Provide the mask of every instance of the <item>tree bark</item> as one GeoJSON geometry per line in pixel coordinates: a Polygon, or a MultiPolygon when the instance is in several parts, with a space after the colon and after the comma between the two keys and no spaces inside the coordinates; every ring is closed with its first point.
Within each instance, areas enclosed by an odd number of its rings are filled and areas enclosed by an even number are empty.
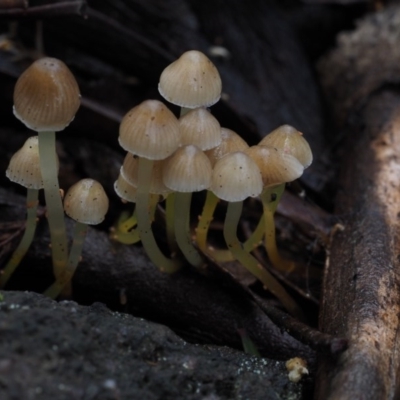
{"type": "Polygon", "coordinates": [[[337,358],[321,357],[316,392],[316,399],[396,399],[399,376],[400,358],[399,318],[400,312],[400,223],[400,96],[396,87],[388,84],[397,80],[398,61],[396,57],[399,28],[400,8],[394,8],[370,17],[362,23],[357,31],[341,38],[339,48],[325,59],[321,66],[322,79],[338,119],[347,135],[336,203],[336,213],[341,216],[344,230],[335,234],[332,240],[324,278],[324,291],[320,316],[320,329],[331,334],[348,337],[350,348],[337,358]]]}

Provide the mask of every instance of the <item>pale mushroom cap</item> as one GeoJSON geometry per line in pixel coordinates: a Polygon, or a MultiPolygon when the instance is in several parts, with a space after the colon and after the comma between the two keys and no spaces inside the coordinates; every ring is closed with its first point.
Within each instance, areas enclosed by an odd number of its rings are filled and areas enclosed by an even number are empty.
{"type": "Polygon", "coordinates": [[[84,224],[93,225],[99,224],[103,221],[108,210],[109,202],[108,198],[101,184],[95,180],[86,178],[76,183],[67,191],[64,200],[64,209],[67,215],[76,221],[84,224]]]}
{"type": "Polygon", "coordinates": [[[66,65],[60,60],[53,58],[46,57],[36,61],[19,77],[14,90],[14,107],[13,109],[15,116],[29,128],[38,132],[49,131],[61,131],[72,121],[80,105],[80,95],[78,85],[73,75],[66,65]]]}
{"type": "Polygon", "coordinates": [[[312,163],[313,157],[311,149],[308,143],[301,132],[289,125],[283,125],[274,130],[262,139],[259,144],[280,149],[285,153],[292,155],[300,161],[304,168],[307,168],[312,163]]]}
{"type": "Polygon", "coordinates": [[[251,157],[259,167],[262,176],[264,188],[265,187],[273,186],[292,181],[298,178],[303,174],[304,168],[300,162],[294,157],[276,148],[258,145],[259,146],[253,146],[244,151],[245,153],[251,157]]]}
{"type": "Polygon", "coordinates": [[[161,75],[158,88],[161,95],[169,102],[185,108],[193,108],[213,105],[221,98],[222,85],[221,78],[215,65],[203,53],[193,50],[184,53],[180,58],[165,68],[161,75]]]}
{"type": "Polygon", "coordinates": [[[234,152],[243,151],[249,147],[247,143],[235,132],[229,129],[225,128],[221,128],[221,143],[216,147],[210,150],[207,150],[205,153],[210,160],[213,167],[217,161],[221,158],[227,154],[234,152]]]}
{"type": "Polygon", "coordinates": [[[170,157],[164,161],[163,172],[163,177],[165,185],[172,190],[179,192],[191,192],[200,191],[209,188],[211,181],[212,169],[211,164],[207,156],[199,149],[195,146],[189,145],[180,148],[170,157]]]}
{"type": "MultiPolygon", "coordinates": [[[[154,161],[149,192],[153,194],[159,194],[164,196],[170,192],[171,190],[166,187],[163,181],[162,171],[163,167],[163,160],[154,161]]],[[[123,165],[120,172],[128,183],[137,188],[138,182],[138,168],[139,158],[129,153],[125,157],[123,165]]]]}
{"type": "Polygon", "coordinates": [[[119,133],[119,143],[123,149],[133,154],[150,159],[155,160],[165,159],[177,149],[180,143],[179,126],[178,120],[170,110],[162,103],[156,100],[147,100],[132,109],[126,114],[121,123],[119,133]]]}
{"type": "MultiPolygon", "coordinates": [[[[114,189],[118,196],[123,200],[127,202],[129,202],[136,203],[137,189],[132,185],[125,179],[123,174],[121,170],[120,173],[117,179],[114,184],[114,189]]],[[[121,169],[122,171],[122,166],[121,169]]]]}
{"type": "Polygon", "coordinates": [[[38,190],[43,188],[43,184],[40,167],[40,161],[38,143],[38,137],[34,136],[27,139],[23,146],[13,155],[6,171],[6,175],[10,180],[30,189],[34,189],[38,190]]]}
{"type": "Polygon", "coordinates": [[[242,152],[236,152],[225,155],[215,164],[212,177],[211,190],[217,197],[230,202],[235,202],[242,201],[248,197],[258,196],[261,192],[263,187],[261,175],[259,169],[254,161],[249,156],[242,152]]]}
{"type": "Polygon", "coordinates": [[[215,117],[213,117],[211,113],[202,107],[191,110],[179,119],[181,141],[181,145],[190,145],[188,144],[196,145],[201,150],[205,151],[213,148],[219,145],[222,139],[221,134],[221,128],[219,123],[215,117]]]}

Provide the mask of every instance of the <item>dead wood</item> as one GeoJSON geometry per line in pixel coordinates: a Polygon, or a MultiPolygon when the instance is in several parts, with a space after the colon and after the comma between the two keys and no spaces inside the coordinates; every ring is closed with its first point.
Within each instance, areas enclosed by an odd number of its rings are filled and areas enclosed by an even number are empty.
{"type": "Polygon", "coordinates": [[[400,76],[398,50],[400,8],[392,8],[370,17],[361,23],[358,30],[341,38],[339,48],[322,63],[321,71],[324,84],[337,116],[342,123],[342,130],[347,134],[340,180],[340,187],[336,201],[336,211],[341,217],[344,230],[335,234],[332,241],[325,272],[323,300],[321,306],[320,327],[324,332],[348,337],[350,348],[337,358],[321,358],[318,386],[316,394],[317,399],[395,399],[399,384],[400,350],[399,328],[400,298],[399,224],[400,200],[400,95],[396,87],[400,76]]]}

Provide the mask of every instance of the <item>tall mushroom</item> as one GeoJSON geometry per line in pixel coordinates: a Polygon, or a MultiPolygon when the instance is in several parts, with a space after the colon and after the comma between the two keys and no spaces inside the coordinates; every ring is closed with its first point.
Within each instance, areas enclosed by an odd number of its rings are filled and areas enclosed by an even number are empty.
{"type": "Polygon", "coordinates": [[[157,244],[152,231],[148,208],[149,206],[151,179],[154,161],[164,159],[171,155],[179,146],[179,125],[177,119],[164,104],[156,100],[146,100],[126,114],[120,125],[119,142],[122,148],[129,152],[138,156],[138,182],[136,207],[139,233],[144,247],[150,258],[160,270],[170,273],[175,272],[180,266],[178,260],[169,259],[162,253],[157,244]]]}
{"type": "Polygon", "coordinates": [[[58,59],[46,57],[36,61],[19,77],[14,90],[14,115],[29,128],[38,132],[40,161],[51,238],[53,267],[56,276],[62,271],[67,262],[68,252],[64,216],[57,174],[58,173],[55,143],[55,133],[66,128],[73,119],[80,105],[80,95],[78,85],[73,75],[65,64],[58,59]]]}

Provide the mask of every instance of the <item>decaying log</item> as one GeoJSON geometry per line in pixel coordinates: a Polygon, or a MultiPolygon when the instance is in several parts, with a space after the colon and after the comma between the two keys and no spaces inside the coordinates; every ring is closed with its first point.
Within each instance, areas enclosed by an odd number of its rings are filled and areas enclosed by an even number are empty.
{"type": "Polygon", "coordinates": [[[400,308],[400,219],[400,95],[396,84],[400,79],[398,40],[400,36],[400,8],[392,8],[365,20],[355,32],[342,37],[338,49],[324,60],[321,66],[322,79],[344,131],[347,135],[336,210],[341,217],[344,229],[334,235],[326,268],[320,318],[320,328],[325,332],[346,337],[349,341],[349,349],[335,359],[325,357],[321,359],[316,399],[360,399],[395,399],[399,384],[400,352],[399,322],[400,308]]]}

